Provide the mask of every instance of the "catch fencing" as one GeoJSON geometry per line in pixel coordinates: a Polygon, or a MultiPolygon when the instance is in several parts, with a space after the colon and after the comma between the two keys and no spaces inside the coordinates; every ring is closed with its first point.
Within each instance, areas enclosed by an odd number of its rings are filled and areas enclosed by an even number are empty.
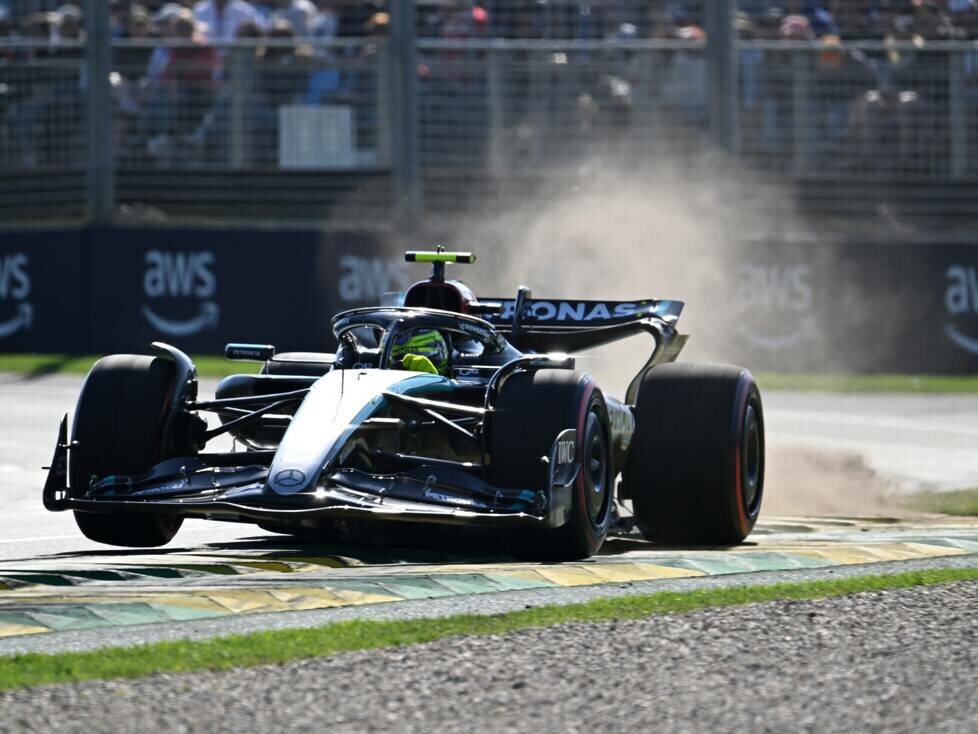
{"type": "Polygon", "coordinates": [[[703,168],[716,152],[754,176],[751,195],[762,200],[771,192],[793,191],[803,213],[898,220],[960,230],[971,226],[978,176],[978,44],[967,42],[844,43],[737,40],[732,31],[704,38],[662,39],[641,25],[622,33],[618,15],[584,21],[551,4],[551,15],[499,15],[493,31],[466,38],[427,35],[407,3],[392,3],[389,29],[377,35],[327,40],[241,40],[219,44],[172,40],[113,40],[100,54],[78,43],[0,41],[0,223],[11,225],[35,221],[156,223],[265,221],[387,227],[421,222],[427,216],[454,213],[507,196],[519,198],[572,172],[584,176],[595,164],[610,170],[703,168]],[[523,31],[532,20],[534,38],[523,31]]]}

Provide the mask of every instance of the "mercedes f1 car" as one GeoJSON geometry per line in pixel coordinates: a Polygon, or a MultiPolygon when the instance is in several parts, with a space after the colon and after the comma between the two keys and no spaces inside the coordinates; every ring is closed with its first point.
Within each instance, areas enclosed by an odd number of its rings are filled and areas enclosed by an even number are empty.
{"type": "Polygon", "coordinates": [[[534,299],[522,286],[514,298],[477,299],[462,282],[445,279],[445,264],[473,262],[473,255],[439,250],[407,253],[407,261],[433,263],[433,274],[382,306],[344,311],[331,320],[338,347],[336,353],[277,353],[268,345],[229,344],[227,358],[262,362],[259,374],[234,374],[220,382],[214,399],[199,399],[195,364],[177,348],[156,342],[153,356],[117,355],[101,358],[89,372],[76,406],[70,432],[65,414],[42,496],[48,510],[73,510],[80,530],[92,540],[112,545],[146,547],[169,543],[186,517],[255,523],[270,530],[293,534],[321,533],[325,540],[354,526],[367,533],[390,523],[450,524],[495,529],[514,555],[540,559],[575,559],[596,554],[611,529],[635,526],[647,539],[664,544],[726,545],[740,543],[754,527],[763,496],[764,430],[761,396],[749,371],[735,366],[674,363],[686,339],[675,327],[684,304],[668,300],[609,302],[534,299]],[[651,336],[652,350],[621,401],[603,393],[592,377],[575,369],[573,354],[639,334],[651,336]],[[407,370],[395,346],[422,330],[448,345],[439,369],[407,370]],[[234,437],[231,451],[207,451],[208,443],[224,433],[234,437]]]}

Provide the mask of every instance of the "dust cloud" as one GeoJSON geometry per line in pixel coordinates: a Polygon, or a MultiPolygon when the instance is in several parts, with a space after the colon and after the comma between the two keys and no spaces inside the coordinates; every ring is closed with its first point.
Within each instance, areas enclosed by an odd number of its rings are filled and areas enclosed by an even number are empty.
{"type": "MultiPolygon", "coordinates": [[[[733,318],[733,305],[719,297],[719,286],[738,276],[738,243],[767,235],[772,201],[752,203],[750,175],[716,161],[709,173],[663,164],[631,167],[589,163],[574,167],[533,196],[484,205],[485,216],[474,215],[454,224],[450,242],[478,251],[481,266],[463,274],[479,294],[512,295],[518,285],[529,285],[535,297],[626,301],[650,297],[680,300],[686,303],[679,330],[692,335],[684,358],[702,361],[725,361],[722,345],[696,335],[723,333],[722,321],[733,318]]],[[[640,337],[580,357],[579,364],[619,395],[649,354],[648,338],[640,337]]],[[[779,202],[778,210],[790,209],[788,202],[779,202]]]]}
{"type": "Polygon", "coordinates": [[[761,517],[803,515],[849,517],[868,516],[903,517],[913,514],[895,499],[895,487],[867,466],[860,455],[854,452],[830,451],[798,446],[768,445],[766,453],[766,487],[761,517]]]}
{"type": "MultiPolygon", "coordinates": [[[[798,219],[788,195],[777,197],[752,174],[714,156],[695,166],[672,166],[667,163],[616,165],[592,161],[574,167],[534,194],[481,202],[478,211],[450,224],[448,241],[459,248],[476,250],[481,266],[459,274],[479,293],[496,296],[514,295],[517,285],[526,284],[537,298],[628,300],[653,297],[681,300],[687,303],[678,326],[691,337],[681,359],[701,361],[730,361],[727,348],[736,336],[738,303],[730,303],[731,280],[740,277],[741,243],[763,239],[811,246],[801,234],[811,229],[798,219]],[[763,199],[752,194],[755,190],[764,190],[763,199]]],[[[888,487],[854,455],[779,446],[769,448],[765,514],[892,515],[901,511],[887,500],[888,487]]],[[[626,387],[650,354],[649,338],[642,335],[578,357],[578,368],[593,373],[608,394],[623,398],[626,387]]]]}

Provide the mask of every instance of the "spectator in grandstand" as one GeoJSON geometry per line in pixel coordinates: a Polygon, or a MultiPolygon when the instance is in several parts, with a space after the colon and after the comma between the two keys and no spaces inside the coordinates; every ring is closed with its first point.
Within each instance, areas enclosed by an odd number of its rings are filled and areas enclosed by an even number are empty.
{"type": "Polygon", "coordinates": [[[440,34],[442,38],[454,40],[478,38],[483,38],[488,34],[489,22],[489,14],[481,5],[464,0],[458,0],[448,5],[440,24],[440,34]]]}
{"type": "MultiPolygon", "coordinates": [[[[9,11],[5,5],[0,4],[0,40],[7,39],[12,39],[16,37],[16,32],[14,24],[9,11]]],[[[0,62],[12,58],[12,55],[9,55],[7,49],[0,50],[0,62]]],[[[13,49],[10,50],[12,54],[13,49]]]]}
{"type": "Polygon", "coordinates": [[[261,15],[255,7],[245,0],[201,0],[193,7],[193,15],[196,21],[201,24],[200,33],[206,40],[215,41],[226,41],[234,39],[237,35],[238,28],[244,23],[249,22],[261,27],[265,24],[261,15]]]}
{"type": "Polygon", "coordinates": [[[272,11],[270,20],[285,20],[290,23],[296,38],[311,38],[318,23],[319,12],[314,4],[309,0],[272,0],[271,5],[272,11]]]}
{"type": "Polygon", "coordinates": [[[110,24],[110,35],[113,40],[126,38],[131,4],[120,0],[109,0],[110,16],[109,20],[110,24]]]}
{"type": "Polygon", "coordinates": [[[314,25],[312,29],[312,37],[325,40],[331,40],[337,37],[339,30],[339,11],[336,3],[331,0],[318,0],[317,5],[317,13],[314,25]]]}
{"type": "MultiPolygon", "coordinates": [[[[753,152],[757,149],[761,130],[761,116],[763,107],[762,86],[765,58],[765,51],[757,48],[741,46],[738,51],[740,98],[741,144],[745,150],[753,152]]],[[[735,28],[739,41],[751,41],[757,37],[757,29],[748,12],[740,9],[735,16],[735,28]]]]}
{"type": "Polygon", "coordinates": [[[82,118],[83,82],[80,48],[59,48],[54,42],[61,38],[65,40],[80,40],[80,12],[76,6],[63,6],[57,12],[33,13],[25,18],[22,25],[25,39],[37,41],[38,45],[24,50],[11,67],[4,83],[11,85],[6,98],[9,103],[6,120],[13,159],[20,165],[27,167],[50,165],[66,167],[78,164],[81,148],[81,128],[76,122],[82,118]]]}
{"type": "Polygon", "coordinates": [[[798,13],[785,16],[782,22],[780,30],[780,36],[781,40],[790,41],[810,41],[815,39],[815,34],[812,28],[811,23],[805,15],[798,13]]]}
{"type": "Polygon", "coordinates": [[[906,62],[894,67],[894,86],[900,95],[899,141],[903,170],[933,172],[935,165],[939,166],[948,160],[950,131],[948,121],[950,115],[948,94],[949,70],[947,51],[936,47],[933,43],[954,38],[954,30],[948,14],[932,0],[923,0],[913,8],[912,34],[915,50],[907,55],[906,62]]]}
{"type": "Polygon", "coordinates": [[[146,7],[138,3],[133,3],[127,7],[127,13],[124,19],[124,24],[121,30],[123,38],[140,40],[151,38],[151,20],[149,12],[146,7]]]}
{"type": "MultiPolygon", "coordinates": [[[[131,45],[117,45],[113,50],[113,66],[123,77],[131,82],[136,83],[145,75],[154,51],[147,46],[131,45]]],[[[138,3],[134,3],[126,7],[126,14],[118,20],[121,24],[118,30],[120,40],[127,41],[145,41],[152,38],[150,16],[146,7],[138,3]]]]}
{"type": "Polygon", "coordinates": [[[168,49],[157,77],[149,80],[142,124],[149,154],[161,163],[172,164],[191,158],[200,150],[202,132],[201,125],[211,110],[217,89],[218,59],[214,49],[205,43],[201,27],[195,20],[193,13],[184,7],[172,21],[165,36],[184,43],[168,49]]]}
{"type": "MultiPolygon", "coordinates": [[[[305,100],[306,104],[321,104],[330,103],[351,104],[356,96],[361,93],[364,83],[361,67],[366,59],[375,55],[377,48],[376,44],[366,42],[361,46],[352,46],[332,49],[317,47],[314,52],[319,62],[311,75],[305,100]]],[[[389,14],[378,11],[365,16],[361,13],[374,5],[360,2],[356,7],[343,0],[318,0],[319,13],[312,37],[328,41],[340,36],[351,37],[386,36],[389,31],[389,14]],[[353,22],[362,17],[359,29],[352,28],[353,22]]]]}
{"type": "Polygon", "coordinates": [[[380,0],[333,0],[329,5],[334,8],[338,18],[337,36],[343,38],[361,38],[368,34],[368,23],[375,13],[384,11],[384,3],[380,0]]]}
{"type": "MultiPolygon", "coordinates": [[[[57,18],[54,13],[44,12],[33,12],[24,17],[21,24],[21,35],[25,40],[36,41],[50,41],[54,32],[54,28],[57,18]]],[[[27,51],[27,55],[31,57],[41,57],[47,55],[47,49],[33,48],[27,51]]]]}
{"type": "Polygon", "coordinates": [[[249,21],[241,24],[238,28],[236,35],[236,40],[254,40],[264,38],[264,32],[263,28],[254,23],[249,21]]]}
{"type": "Polygon", "coordinates": [[[81,9],[77,5],[67,4],[59,7],[55,12],[55,24],[53,30],[54,41],[62,40],[71,41],[77,41],[81,40],[83,35],[82,22],[83,21],[81,9]]]}
{"type": "Polygon", "coordinates": [[[817,3],[813,3],[809,7],[807,14],[813,31],[817,38],[822,38],[829,37],[838,38],[840,32],[837,24],[832,14],[828,8],[821,4],[817,3]]]}
{"type": "MultiPolygon", "coordinates": [[[[0,4],[0,43],[7,40],[14,40],[17,36],[16,28],[12,19],[9,11],[5,5],[0,4]]],[[[0,47],[0,67],[18,58],[18,50],[10,45],[5,47],[0,47]]],[[[6,74],[0,74],[0,88],[4,89],[0,93],[0,121],[2,121],[6,99],[9,92],[9,88],[4,87],[5,82],[3,80],[6,74]]]]}
{"type": "MultiPolygon", "coordinates": [[[[291,46],[267,45],[258,50],[256,69],[256,90],[270,107],[296,102],[307,89],[309,73],[311,69],[311,52],[308,47],[294,42],[291,46]]],[[[269,41],[284,42],[297,40],[296,34],[290,22],[281,18],[272,21],[265,36],[269,41]]]]}
{"type": "MultiPolygon", "coordinates": [[[[173,28],[174,22],[186,12],[186,8],[174,2],[169,2],[159,8],[151,18],[150,36],[165,40],[175,38],[173,28]]],[[[146,71],[146,77],[150,82],[155,83],[161,79],[169,62],[171,49],[166,45],[162,44],[155,47],[149,58],[146,71]]]]}
{"type": "Polygon", "coordinates": [[[461,42],[483,38],[489,33],[489,13],[480,5],[464,0],[451,0],[439,9],[437,21],[428,30],[435,30],[450,45],[420,60],[427,66],[421,89],[425,117],[436,122],[440,129],[453,129],[452,142],[440,141],[440,157],[455,164],[480,165],[484,155],[488,112],[486,106],[484,50],[467,47],[461,42]]]}
{"type": "MultiPolygon", "coordinates": [[[[267,45],[259,49],[254,67],[254,111],[252,160],[262,167],[272,168],[277,165],[279,146],[279,107],[302,102],[308,89],[310,75],[313,67],[313,57],[310,47],[295,43],[291,46],[267,45]]],[[[296,41],[295,31],[287,20],[278,19],[269,24],[265,38],[277,42],[296,41]]]]}
{"type": "Polygon", "coordinates": [[[879,40],[882,34],[879,29],[878,15],[871,0],[831,0],[828,9],[838,29],[838,34],[843,41],[868,40],[879,40]]]}
{"type": "MultiPolygon", "coordinates": [[[[972,39],[978,38],[978,8],[969,0],[965,0],[967,1],[956,9],[951,11],[951,21],[954,27],[959,31],[961,40],[972,39]]],[[[966,64],[966,66],[975,68],[969,69],[969,73],[978,72],[978,65],[974,64],[970,57],[973,52],[969,52],[966,56],[969,60],[966,64]]]]}
{"type": "Polygon", "coordinates": [[[677,120],[679,125],[705,126],[707,110],[707,73],[706,60],[697,45],[706,42],[706,32],[696,21],[696,17],[674,6],[663,15],[662,31],[666,39],[694,42],[689,50],[677,50],[669,55],[667,65],[662,74],[662,82],[659,90],[661,102],[677,120]]]}
{"type": "MultiPolygon", "coordinates": [[[[805,54],[796,57],[791,51],[765,50],[763,62],[752,80],[756,86],[757,102],[747,115],[757,121],[754,133],[746,136],[745,143],[753,147],[761,160],[769,167],[779,169],[789,165],[795,114],[795,99],[792,93],[798,74],[797,63],[802,62],[807,73],[811,73],[810,57],[805,54]]],[[[815,36],[808,17],[802,13],[800,3],[786,4],[787,15],[780,6],[771,6],[754,27],[757,37],[762,39],[800,42],[813,40],[815,36]]]]}
{"type": "Polygon", "coordinates": [[[217,59],[213,49],[205,43],[206,38],[201,26],[188,11],[184,11],[173,21],[172,37],[180,41],[192,41],[192,45],[176,45],[171,50],[163,79],[181,92],[186,92],[195,97],[208,94],[214,90],[217,77],[217,59]]]}

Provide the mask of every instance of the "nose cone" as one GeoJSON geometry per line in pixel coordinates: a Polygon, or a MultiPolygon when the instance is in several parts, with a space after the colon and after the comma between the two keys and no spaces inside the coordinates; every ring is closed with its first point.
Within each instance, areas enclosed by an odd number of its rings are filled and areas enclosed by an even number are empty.
{"type": "Polygon", "coordinates": [[[440,376],[392,370],[333,370],[316,381],[293,418],[283,437],[270,469],[267,489],[279,495],[289,495],[314,490],[323,471],[333,462],[362,423],[387,406],[382,394],[387,391],[408,394],[426,389],[437,383],[447,383],[446,379],[440,376]]]}

